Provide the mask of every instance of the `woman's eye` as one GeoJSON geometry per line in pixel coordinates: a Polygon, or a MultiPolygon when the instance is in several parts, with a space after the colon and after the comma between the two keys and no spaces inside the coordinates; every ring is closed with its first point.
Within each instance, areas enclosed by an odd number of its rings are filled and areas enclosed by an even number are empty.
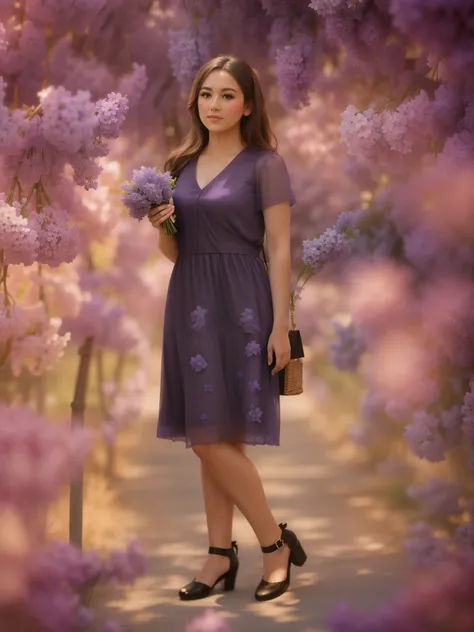
{"type": "Polygon", "coordinates": [[[202,92],[200,96],[203,97],[208,98],[206,97],[210,96],[210,93],[206,92],[202,92]]]}
{"type": "Polygon", "coordinates": [[[227,94],[225,94],[224,97],[225,99],[232,100],[234,98],[233,95],[227,94]]]}

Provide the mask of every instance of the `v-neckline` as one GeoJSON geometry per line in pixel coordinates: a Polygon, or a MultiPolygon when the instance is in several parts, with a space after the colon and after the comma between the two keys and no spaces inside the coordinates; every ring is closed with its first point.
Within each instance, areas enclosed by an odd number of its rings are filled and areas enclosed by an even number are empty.
{"type": "Polygon", "coordinates": [[[241,151],[234,156],[205,186],[201,187],[198,182],[197,177],[197,167],[198,163],[199,155],[195,157],[194,164],[194,180],[198,188],[201,193],[204,191],[220,176],[236,161],[239,156],[244,153],[247,148],[247,145],[241,149],[241,151]]]}

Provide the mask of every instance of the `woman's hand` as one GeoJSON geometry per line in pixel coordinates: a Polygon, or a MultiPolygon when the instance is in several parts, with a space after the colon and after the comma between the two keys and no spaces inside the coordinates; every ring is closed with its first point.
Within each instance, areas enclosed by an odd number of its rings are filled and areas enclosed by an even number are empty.
{"type": "Polygon", "coordinates": [[[276,362],[274,367],[272,370],[272,375],[274,375],[288,364],[290,360],[290,343],[287,329],[282,328],[280,329],[273,329],[267,343],[268,365],[271,365],[273,361],[273,355],[275,355],[276,362]]]}
{"type": "Polygon", "coordinates": [[[159,229],[162,224],[168,219],[174,215],[175,209],[172,198],[171,198],[168,204],[162,204],[148,212],[148,217],[153,227],[159,229]]]}

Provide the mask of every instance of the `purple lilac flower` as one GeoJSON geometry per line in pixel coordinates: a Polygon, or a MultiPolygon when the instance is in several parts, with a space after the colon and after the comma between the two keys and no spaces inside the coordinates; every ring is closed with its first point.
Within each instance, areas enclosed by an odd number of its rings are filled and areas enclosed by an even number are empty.
{"type": "Polygon", "coordinates": [[[383,119],[382,129],[385,139],[392,150],[404,154],[409,154],[419,145],[422,150],[426,151],[428,143],[432,136],[433,130],[432,112],[433,110],[431,101],[425,91],[421,91],[417,96],[410,100],[403,102],[396,110],[386,113],[383,119]]]}
{"type": "Polygon", "coordinates": [[[359,226],[360,222],[367,218],[369,214],[365,209],[359,209],[355,211],[346,212],[342,212],[338,217],[336,223],[334,227],[337,232],[341,233],[347,230],[354,230],[359,226]]]}
{"type": "Polygon", "coordinates": [[[252,392],[255,392],[261,390],[260,382],[257,380],[253,380],[249,381],[249,387],[252,392]]]}
{"type": "Polygon", "coordinates": [[[414,454],[420,458],[434,462],[443,461],[445,458],[445,448],[442,436],[439,431],[439,420],[435,417],[423,411],[419,411],[413,415],[413,424],[406,427],[404,435],[408,442],[414,454]]]}
{"type": "Polygon", "coordinates": [[[198,305],[191,313],[191,329],[196,332],[202,331],[206,324],[206,316],[209,310],[198,305]]]}
{"type": "Polygon", "coordinates": [[[409,528],[409,533],[412,537],[404,542],[404,548],[409,555],[412,563],[418,566],[431,565],[445,560],[447,556],[447,552],[448,538],[436,538],[431,527],[431,526],[424,522],[417,522],[409,528]]]}
{"type": "Polygon", "coordinates": [[[97,119],[95,111],[95,104],[92,102],[88,91],[80,90],[74,95],[62,86],[56,87],[50,86],[39,93],[43,111],[43,133],[45,138],[56,148],[60,151],[73,154],[79,151],[82,145],[89,146],[97,124],[97,119]]]}
{"type": "Polygon", "coordinates": [[[261,346],[257,341],[253,340],[252,339],[245,347],[245,355],[249,358],[253,356],[257,356],[260,354],[261,350],[261,346]]]}
{"type": "Polygon", "coordinates": [[[364,340],[353,324],[351,324],[346,327],[334,320],[333,325],[336,335],[336,341],[329,343],[329,356],[331,361],[338,370],[355,371],[359,365],[361,357],[366,348],[364,340]]]}
{"type": "Polygon", "coordinates": [[[207,368],[208,364],[202,355],[198,354],[196,356],[192,357],[191,358],[189,362],[190,365],[193,370],[197,373],[201,372],[207,368]]]}
{"type": "Polygon", "coordinates": [[[263,412],[261,408],[256,406],[252,405],[249,409],[247,413],[247,420],[257,423],[261,423],[262,419],[263,412]]]}
{"type": "Polygon", "coordinates": [[[154,169],[142,166],[139,170],[133,170],[132,180],[121,185],[122,190],[127,194],[123,198],[124,203],[130,211],[130,215],[136,219],[141,220],[146,216],[152,207],[156,206],[169,201],[172,195],[172,178],[170,172],[161,173],[154,169]]]}
{"type": "Polygon", "coordinates": [[[209,418],[207,414],[205,413],[201,413],[199,416],[200,421],[207,421],[209,418]]]}
{"type": "Polygon", "coordinates": [[[98,119],[98,123],[97,134],[106,138],[118,138],[121,126],[129,109],[128,98],[118,93],[111,92],[107,97],[96,102],[96,112],[98,119]]]}
{"type": "Polygon", "coordinates": [[[255,333],[259,331],[259,327],[253,308],[245,308],[242,313],[240,317],[239,323],[246,333],[251,334],[255,333]]]}
{"type": "Polygon", "coordinates": [[[446,481],[433,476],[425,485],[417,486],[410,486],[407,491],[407,495],[414,500],[420,501],[423,505],[423,513],[427,516],[437,516],[442,515],[457,514],[461,512],[459,505],[459,496],[461,492],[461,485],[457,483],[446,481]]]}
{"type": "Polygon", "coordinates": [[[283,102],[292,107],[297,109],[305,106],[309,104],[309,96],[308,92],[313,74],[314,66],[314,38],[296,28],[293,38],[293,44],[284,46],[277,51],[275,63],[275,72],[281,91],[283,102]]]}
{"type": "Polygon", "coordinates": [[[146,572],[147,562],[146,558],[140,545],[138,540],[134,540],[129,543],[126,550],[122,551],[117,549],[112,550],[109,557],[104,564],[103,575],[103,579],[113,579],[120,584],[128,584],[133,582],[139,577],[143,576],[146,572]]]}
{"type": "Polygon", "coordinates": [[[119,92],[127,96],[130,108],[134,108],[140,101],[148,85],[148,78],[146,66],[134,62],[132,66],[132,72],[121,79],[119,83],[119,92]]]}
{"type": "Polygon", "coordinates": [[[320,272],[327,263],[335,261],[347,252],[347,242],[344,236],[333,228],[329,228],[319,237],[312,240],[303,240],[303,264],[312,268],[315,273],[320,272]]]}
{"type": "Polygon", "coordinates": [[[212,393],[214,389],[213,385],[211,384],[205,384],[204,387],[204,392],[208,393],[212,393]]]}

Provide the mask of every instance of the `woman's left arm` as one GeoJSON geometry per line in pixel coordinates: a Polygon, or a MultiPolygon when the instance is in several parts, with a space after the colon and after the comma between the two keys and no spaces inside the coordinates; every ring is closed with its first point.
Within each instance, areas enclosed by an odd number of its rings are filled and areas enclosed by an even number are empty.
{"type": "Polygon", "coordinates": [[[290,345],[288,336],[290,307],[291,281],[290,232],[290,202],[283,202],[264,209],[264,216],[269,266],[269,273],[273,307],[273,328],[267,344],[268,358],[268,365],[272,363],[275,353],[275,366],[272,371],[272,376],[285,367],[290,359],[290,345]]]}

